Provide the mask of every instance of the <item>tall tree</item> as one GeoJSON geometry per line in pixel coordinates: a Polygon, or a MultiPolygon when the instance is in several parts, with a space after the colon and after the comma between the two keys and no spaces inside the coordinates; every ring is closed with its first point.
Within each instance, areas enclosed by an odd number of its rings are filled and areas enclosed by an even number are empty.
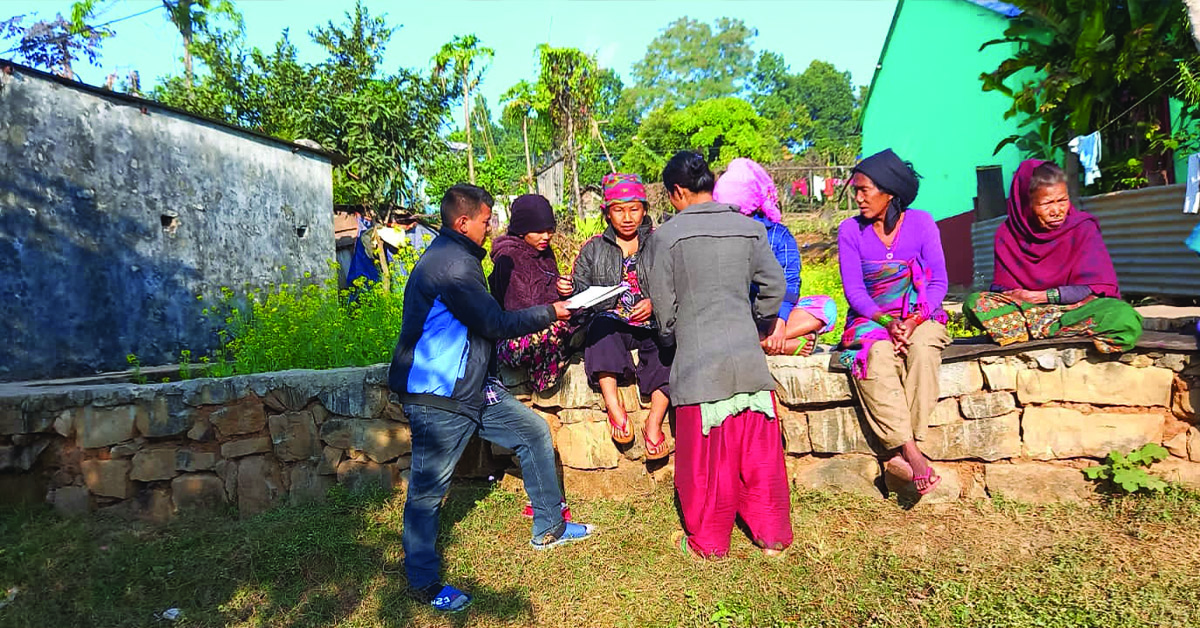
{"type": "Polygon", "coordinates": [[[535,192],[535,187],[529,141],[529,120],[534,111],[536,92],[534,86],[527,81],[521,80],[502,95],[502,102],[505,103],[504,115],[512,119],[519,119],[521,123],[522,135],[526,168],[526,178],[527,188],[530,193],[535,192]]]}
{"type": "Polygon", "coordinates": [[[1011,21],[1004,38],[984,43],[983,48],[1000,43],[1017,44],[1017,52],[991,72],[981,75],[984,91],[998,91],[1013,99],[1005,117],[1023,116],[1022,126],[1036,126],[1036,130],[1004,139],[997,148],[1016,142],[1019,148],[1049,158],[1074,135],[1105,128],[1103,158],[1110,166],[1110,175],[1100,178],[1100,190],[1142,185],[1151,179],[1165,178],[1164,128],[1169,124],[1166,86],[1179,85],[1173,80],[1181,71],[1178,60],[1194,59],[1196,50],[1188,23],[1186,3],[1175,0],[1147,0],[1120,2],[1101,0],[1017,0],[1013,3],[1024,11],[1011,21]]]}
{"type": "Polygon", "coordinates": [[[771,123],[756,113],[751,105],[740,98],[726,97],[702,101],[679,110],[663,107],[648,114],[640,126],[636,138],[622,158],[622,167],[641,173],[649,180],[656,180],[670,155],[679,149],[690,149],[702,153],[712,165],[714,170],[719,170],[736,157],[746,157],[762,162],[770,161],[777,155],[779,144],[773,135],[771,123]]]}
{"type": "Polygon", "coordinates": [[[775,52],[764,51],[759,56],[753,73],[748,80],[747,89],[750,101],[761,116],[771,122],[775,134],[783,144],[794,152],[799,152],[811,138],[813,123],[809,115],[799,76],[792,74],[782,56],[775,52]]]}
{"type": "Polygon", "coordinates": [[[739,19],[723,17],[715,21],[715,28],[706,23],[682,16],[670,24],[649,44],[645,55],[633,68],[637,106],[643,112],[663,106],[685,106],[705,99],[733,95],[740,91],[743,79],[751,74],[755,57],[750,45],[757,32],[739,19]]]}
{"type": "Polygon", "coordinates": [[[32,67],[45,69],[65,78],[74,80],[76,76],[74,62],[85,58],[91,65],[96,65],[100,55],[100,47],[104,39],[112,35],[111,29],[91,26],[86,23],[95,7],[95,0],[73,4],[71,19],[66,19],[59,13],[52,19],[32,20],[30,15],[18,15],[0,22],[0,41],[17,41],[10,49],[19,58],[32,67]]]}
{"type": "Polygon", "coordinates": [[[583,211],[579,181],[579,156],[577,148],[578,135],[589,133],[594,108],[598,97],[598,69],[594,58],[574,48],[553,48],[544,44],[539,46],[540,64],[538,91],[539,108],[547,111],[559,132],[560,144],[564,146],[566,162],[572,173],[572,200],[576,211],[582,219],[583,211]]]}
{"type": "Polygon", "coordinates": [[[812,119],[812,130],[808,138],[814,148],[828,161],[845,161],[854,157],[861,143],[855,124],[855,111],[857,103],[849,72],[838,71],[830,62],[814,60],[797,79],[796,88],[812,119]]]}
{"type": "Polygon", "coordinates": [[[494,56],[494,51],[490,48],[482,46],[479,38],[473,34],[463,36],[455,36],[452,41],[444,44],[439,52],[433,58],[434,65],[433,76],[445,84],[447,75],[453,77],[446,90],[461,92],[461,100],[464,110],[464,125],[467,146],[469,182],[475,184],[474,154],[471,135],[470,98],[471,92],[478,84],[486,70],[487,64],[494,56]]]}
{"type": "Polygon", "coordinates": [[[230,0],[162,0],[169,20],[178,30],[183,41],[184,53],[185,80],[188,90],[192,88],[194,80],[193,61],[193,45],[196,32],[207,29],[210,14],[219,14],[240,23],[241,17],[230,0]]]}
{"type": "Polygon", "coordinates": [[[184,77],[171,77],[155,90],[153,96],[167,103],[289,140],[306,138],[318,141],[327,149],[346,156],[348,162],[334,168],[334,201],[361,205],[370,213],[387,204],[414,205],[420,198],[419,174],[445,150],[440,131],[448,114],[447,97],[440,83],[405,68],[391,74],[380,71],[387,45],[396,29],[382,16],[373,16],[358,2],[341,23],[330,22],[308,33],[327,56],[316,64],[301,63],[286,30],[272,51],[247,48],[243,30],[210,29],[194,42],[196,57],[201,61],[192,92],[187,89],[184,77]]]}

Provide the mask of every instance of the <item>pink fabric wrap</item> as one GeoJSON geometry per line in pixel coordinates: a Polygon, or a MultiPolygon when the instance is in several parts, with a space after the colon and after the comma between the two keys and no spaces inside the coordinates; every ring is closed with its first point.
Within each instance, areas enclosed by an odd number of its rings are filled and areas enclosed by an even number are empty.
{"type": "Polygon", "coordinates": [[[744,215],[752,215],[759,211],[771,222],[779,223],[782,218],[779,206],[779,198],[776,186],[772,178],[760,164],[747,158],[736,158],[730,162],[729,166],[716,183],[713,193],[714,201],[738,206],[744,215]]]}
{"type": "Polygon", "coordinates": [[[632,201],[638,201],[647,202],[647,197],[644,186],[638,175],[626,173],[609,173],[602,178],[602,184],[604,199],[604,205],[606,209],[614,204],[632,201]]]}
{"type": "Polygon", "coordinates": [[[1063,224],[1056,229],[1047,231],[1040,227],[1034,214],[1029,187],[1034,169],[1045,162],[1038,160],[1026,160],[1020,164],[1011,185],[1006,218],[997,231],[995,238],[995,260],[993,284],[1004,290],[1015,289],[1042,290],[1069,285],[1086,285],[1096,294],[1103,297],[1120,298],[1117,275],[1103,241],[1098,222],[1095,217],[1071,205],[1063,224]]]}

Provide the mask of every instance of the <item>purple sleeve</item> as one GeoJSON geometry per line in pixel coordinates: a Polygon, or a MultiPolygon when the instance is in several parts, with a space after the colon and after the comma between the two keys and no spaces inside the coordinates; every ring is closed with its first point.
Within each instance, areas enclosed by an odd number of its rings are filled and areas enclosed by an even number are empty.
{"type": "Polygon", "coordinates": [[[866,288],[862,272],[862,265],[860,251],[861,234],[856,223],[852,220],[848,220],[839,227],[838,242],[839,268],[845,295],[850,308],[859,315],[871,318],[881,309],[870,296],[866,288]]]}
{"type": "Polygon", "coordinates": [[[924,241],[921,248],[922,261],[929,276],[929,281],[926,294],[931,309],[935,311],[941,308],[948,291],[948,277],[944,255],[940,238],[940,232],[935,221],[927,213],[924,217],[928,221],[920,234],[924,241]]]}
{"type": "Polygon", "coordinates": [[[1077,303],[1085,299],[1093,293],[1092,289],[1088,286],[1084,285],[1069,285],[1059,287],[1059,303],[1065,305],[1077,303]]]}

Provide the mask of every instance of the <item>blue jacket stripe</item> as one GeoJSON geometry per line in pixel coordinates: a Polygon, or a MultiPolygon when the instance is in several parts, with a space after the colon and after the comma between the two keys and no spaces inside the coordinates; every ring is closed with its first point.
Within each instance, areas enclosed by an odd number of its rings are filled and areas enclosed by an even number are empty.
{"type": "Polygon", "coordinates": [[[439,297],[434,302],[423,325],[423,332],[415,347],[413,364],[408,380],[407,392],[411,394],[431,394],[449,397],[453,395],[456,382],[465,375],[469,345],[467,328],[449,311],[439,297]]]}

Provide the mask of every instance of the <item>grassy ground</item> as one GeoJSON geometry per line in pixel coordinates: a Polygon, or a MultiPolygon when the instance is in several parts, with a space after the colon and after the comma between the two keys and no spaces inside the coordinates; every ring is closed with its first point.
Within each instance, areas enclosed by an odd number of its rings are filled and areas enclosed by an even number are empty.
{"type": "Polygon", "coordinates": [[[581,501],[572,505],[578,519],[598,524],[604,530],[598,539],[539,554],[527,547],[529,523],[518,515],[523,501],[513,494],[470,485],[454,490],[447,506],[443,535],[448,579],[478,596],[468,613],[450,617],[434,614],[405,597],[400,544],[402,498],[357,500],[340,497],[325,505],[282,509],[243,522],[224,517],[187,521],[157,529],[113,521],[64,521],[42,511],[0,514],[0,604],[10,586],[19,588],[12,602],[0,610],[0,626],[162,626],[154,614],[173,606],[182,609],[181,626],[941,626],[1188,626],[1200,623],[1200,497],[1176,492],[1164,497],[1116,500],[1099,506],[1034,508],[1002,501],[901,511],[894,503],[816,493],[796,494],[793,509],[794,546],[781,561],[763,557],[736,531],[730,560],[700,563],[672,551],[666,539],[678,523],[669,489],[627,501],[581,501]]]}

